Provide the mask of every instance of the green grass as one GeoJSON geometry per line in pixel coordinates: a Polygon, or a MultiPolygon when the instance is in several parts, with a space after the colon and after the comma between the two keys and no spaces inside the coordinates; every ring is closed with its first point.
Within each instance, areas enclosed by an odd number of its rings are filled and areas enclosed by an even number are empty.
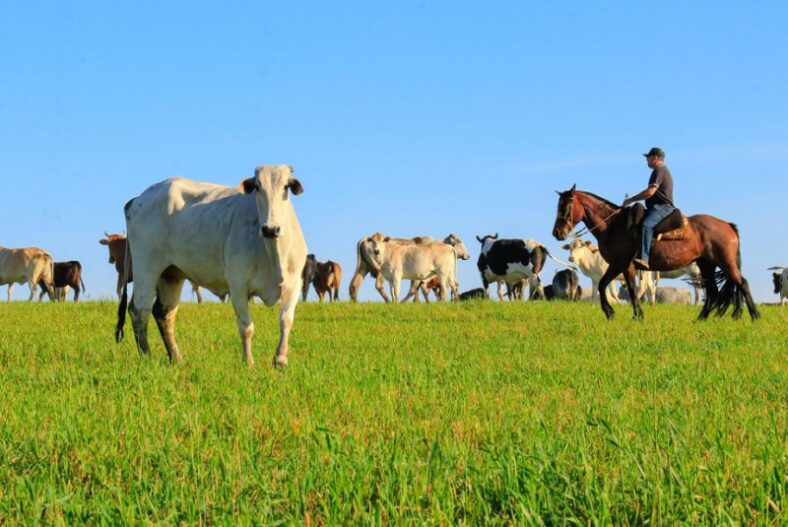
{"type": "Polygon", "coordinates": [[[788,309],[762,307],[762,321],[719,319],[696,323],[697,307],[645,306],[646,321],[632,321],[627,306],[618,307],[618,319],[608,323],[597,305],[481,302],[441,305],[299,304],[292,337],[289,369],[280,372],[268,367],[278,338],[277,310],[254,305],[256,369],[245,368],[230,305],[182,305],[176,329],[185,363],[171,366],[151,321],[152,356],[139,357],[130,336],[119,346],[113,340],[116,303],[99,302],[78,304],[1,304],[0,318],[0,525],[52,524],[271,525],[786,525],[788,516],[788,309]]]}

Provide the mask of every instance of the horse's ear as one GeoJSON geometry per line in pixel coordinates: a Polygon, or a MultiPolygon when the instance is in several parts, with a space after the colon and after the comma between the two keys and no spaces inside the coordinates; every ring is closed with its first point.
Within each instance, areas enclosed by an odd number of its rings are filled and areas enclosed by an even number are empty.
{"type": "Polygon", "coordinates": [[[477,242],[478,240],[481,244],[482,240],[483,242],[482,238],[479,237],[479,235],[476,235],[477,242]]]}
{"type": "Polygon", "coordinates": [[[556,192],[560,197],[562,193],[560,191],[556,190],[555,192],[556,192]]]}
{"type": "Polygon", "coordinates": [[[576,184],[573,184],[573,185],[570,190],[571,193],[574,193],[576,188],[576,184]]]}
{"type": "Polygon", "coordinates": [[[494,236],[492,238],[496,240],[498,239],[498,233],[496,232],[494,236]]]}

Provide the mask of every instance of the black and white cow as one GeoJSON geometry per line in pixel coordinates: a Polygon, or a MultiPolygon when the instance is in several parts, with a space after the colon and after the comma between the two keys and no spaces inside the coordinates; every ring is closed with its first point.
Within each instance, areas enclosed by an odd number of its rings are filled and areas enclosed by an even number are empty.
{"type": "Polygon", "coordinates": [[[498,234],[481,237],[477,236],[477,240],[481,243],[481,252],[477,264],[485,291],[491,282],[504,282],[511,286],[519,283],[523,278],[527,278],[533,287],[539,288],[541,284],[538,276],[544,265],[548,252],[544,247],[534,242],[530,244],[522,239],[498,239],[498,234]]]}

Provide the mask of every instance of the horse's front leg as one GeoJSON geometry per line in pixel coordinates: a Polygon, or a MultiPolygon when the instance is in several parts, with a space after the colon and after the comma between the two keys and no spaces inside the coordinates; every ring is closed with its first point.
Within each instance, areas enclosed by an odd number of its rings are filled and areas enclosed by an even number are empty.
{"type": "Polygon", "coordinates": [[[639,293],[640,293],[635,286],[635,271],[634,264],[630,264],[624,271],[623,274],[629,293],[631,302],[633,309],[633,319],[642,319],[644,315],[640,302],[639,293]]]}
{"type": "Polygon", "coordinates": [[[615,313],[607,297],[607,290],[609,285],[617,275],[621,272],[620,269],[609,266],[607,270],[599,281],[598,290],[600,298],[600,304],[603,311],[608,319],[613,320],[615,313]]]}

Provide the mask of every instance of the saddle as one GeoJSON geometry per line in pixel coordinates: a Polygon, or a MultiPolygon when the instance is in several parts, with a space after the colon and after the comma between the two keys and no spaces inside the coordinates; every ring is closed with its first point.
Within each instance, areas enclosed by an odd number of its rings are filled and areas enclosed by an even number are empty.
{"type": "MultiPolygon", "coordinates": [[[[676,208],[667,216],[657,224],[654,230],[654,240],[682,240],[688,237],[687,228],[689,223],[686,217],[676,208]]],[[[627,230],[634,239],[639,241],[641,233],[641,225],[647,209],[642,204],[638,203],[628,209],[627,220],[627,230]]]]}

